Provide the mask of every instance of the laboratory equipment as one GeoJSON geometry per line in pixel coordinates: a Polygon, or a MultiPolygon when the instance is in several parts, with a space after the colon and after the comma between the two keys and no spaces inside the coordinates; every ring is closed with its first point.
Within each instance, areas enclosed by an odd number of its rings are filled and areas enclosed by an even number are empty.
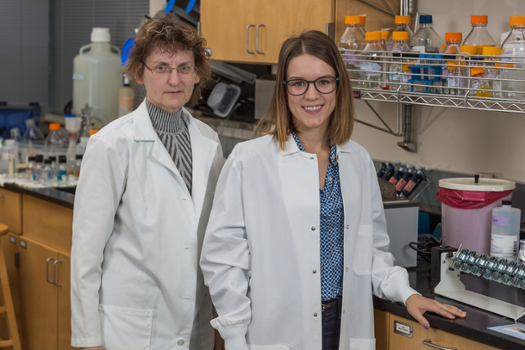
{"type": "Polygon", "coordinates": [[[392,73],[388,75],[389,81],[390,89],[397,90],[400,86],[401,77],[403,72],[403,60],[397,52],[406,52],[411,50],[408,44],[409,36],[409,32],[392,32],[392,39],[393,39],[391,48],[390,53],[392,62],[389,66],[389,71],[392,73]]]}
{"type": "Polygon", "coordinates": [[[516,260],[520,235],[521,211],[520,209],[511,207],[512,201],[502,201],[502,206],[493,208],[492,213],[491,247],[490,255],[495,257],[516,260]]]}
{"type": "Polygon", "coordinates": [[[413,36],[410,43],[411,47],[411,51],[423,53],[439,53],[441,50],[441,38],[435,31],[432,26],[433,20],[431,15],[421,15],[419,18],[419,28],[413,36]]]}
{"type": "Polygon", "coordinates": [[[444,51],[443,49],[443,53],[456,54],[460,52],[461,43],[462,39],[462,33],[458,32],[448,32],[450,33],[445,33],[445,43],[446,45],[444,51]]]}
{"type": "Polygon", "coordinates": [[[393,35],[394,32],[407,32],[408,34],[408,44],[414,33],[412,31],[410,27],[410,16],[395,16],[395,27],[391,36],[387,43],[387,50],[391,50],[393,43],[394,40],[393,35]]]}
{"type": "Polygon", "coordinates": [[[384,50],[381,46],[381,32],[366,32],[366,45],[362,52],[362,61],[360,62],[361,78],[363,80],[362,87],[367,88],[380,88],[382,80],[381,76],[383,68],[383,64],[381,63],[383,54],[379,53],[384,50]]]}
{"type": "Polygon", "coordinates": [[[66,129],[69,133],[69,143],[67,153],[67,159],[68,163],[72,164],[75,162],[76,148],[78,136],[78,132],[79,132],[81,128],[82,118],[77,117],[73,114],[66,114],[65,119],[65,123],[66,129]]]}
{"type": "Polygon", "coordinates": [[[66,141],[66,139],[60,134],[60,130],[61,126],[59,123],[51,123],[49,126],[50,131],[45,140],[45,144],[46,148],[51,149],[56,149],[65,147],[66,141]]]}
{"type": "Polygon", "coordinates": [[[93,28],[91,35],[91,43],[81,47],[78,55],[74,58],[73,65],[73,110],[76,115],[80,115],[83,107],[87,104],[92,108],[92,116],[101,120],[102,126],[117,118],[118,116],[118,105],[119,89],[122,85],[122,69],[119,48],[110,44],[110,33],[108,28],[93,28]]]}
{"type": "Polygon", "coordinates": [[[487,29],[488,19],[488,15],[471,15],[471,21],[472,29],[466,37],[462,45],[465,46],[478,46],[478,52],[481,53],[483,52],[483,47],[495,47],[495,42],[493,38],[490,34],[487,29]]]}
{"type": "Polygon", "coordinates": [[[34,119],[30,118],[25,121],[26,129],[23,136],[23,141],[26,142],[42,142],[44,141],[44,137],[42,133],[36,126],[34,119]]]}
{"type": "Polygon", "coordinates": [[[511,32],[502,44],[501,46],[502,56],[501,60],[504,62],[513,62],[503,64],[504,68],[501,73],[502,83],[501,81],[502,95],[506,98],[525,99],[525,95],[523,92],[525,89],[525,73],[523,69],[525,65],[525,16],[511,16],[509,21],[511,28],[511,32]]]}
{"type": "Polygon", "coordinates": [[[359,28],[360,22],[359,16],[345,16],[345,23],[347,27],[345,31],[339,40],[338,46],[341,51],[343,60],[347,69],[352,86],[360,86],[358,81],[360,77],[359,66],[360,57],[354,55],[355,50],[362,50],[365,45],[365,37],[359,28]]]}

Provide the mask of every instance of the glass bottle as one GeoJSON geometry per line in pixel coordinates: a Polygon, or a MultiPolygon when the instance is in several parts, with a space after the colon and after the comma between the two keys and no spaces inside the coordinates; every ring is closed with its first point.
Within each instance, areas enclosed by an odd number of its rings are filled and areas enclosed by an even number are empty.
{"type": "Polygon", "coordinates": [[[496,61],[500,61],[501,47],[483,47],[483,55],[488,57],[484,57],[485,77],[489,79],[488,82],[491,87],[491,96],[497,98],[501,97],[500,74],[500,68],[495,67],[500,67],[500,63],[496,61]]]}
{"type": "MultiPolygon", "coordinates": [[[[394,32],[407,32],[409,36],[408,42],[410,43],[410,41],[413,35],[414,34],[410,28],[410,16],[395,16],[395,27],[393,31],[394,32]]],[[[392,36],[388,39],[387,44],[387,49],[389,52],[393,44],[393,33],[392,36]]]]}
{"type": "Polygon", "coordinates": [[[474,96],[479,97],[490,97],[491,93],[490,92],[490,86],[488,82],[484,77],[485,71],[482,67],[475,67],[470,69],[470,74],[472,78],[472,87],[474,96]]]}
{"type": "Polygon", "coordinates": [[[482,53],[484,46],[495,47],[495,42],[490,34],[487,29],[488,19],[488,15],[471,15],[471,21],[472,29],[463,42],[463,46],[478,46],[478,52],[482,53]]]}
{"type": "Polygon", "coordinates": [[[445,90],[447,94],[454,95],[465,95],[466,80],[464,76],[465,69],[463,67],[466,63],[463,61],[447,61],[447,67],[443,71],[443,75],[447,77],[445,78],[447,87],[445,90]]]}
{"type": "MultiPolygon", "coordinates": [[[[401,77],[403,72],[403,60],[398,54],[397,58],[395,52],[407,52],[411,50],[408,44],[409,36],[408,32],[392,32],[392,46],[390,52],[392,62],[389,66],[389,71],[394,74],[389,74],[390,89],[397,90],[400,86],[401,77]]],[[[400,90],[404,90],[403,88],[400,90]]]]}
{"type": "Polygon", "coordinates": [[[41,131],[36,127],[35,122],[32,118],[25,120],[26,129],[23,136],[23,141],[27,142],[44,141],[44,137],[41,131]]]}
{"type": "Polygon", "coordinates": [[[524,65],[525,57],[525,16],[511,16],[510,19],[511,32],[510,33],[501,46],[502,56],[501,60],[504,62],[513,62],[511,63],[504,63],[502,66],[501,76],[502,82],[501,81],[502,94],[504,98],[519,99],[524,99],[525,95],[522,93],[525,89],[525,69],[524,65]],[[503,79],[511,79],[514,81],[506,81],[503,79]]]}
{"type": "Polygon", "coordinates": [[[35,161],[36,157],[34,156],[30,156],[29,155],[28,160],[26,167],[26,179],[28,182],[32,182],[33,180],[33,171],[35,167],[35,161]]]}
{"type": "Polygon", "coordinates": [[[419,28],[413,36],[410,43],[411,47],[411,51],[423,53],[439,53],[441,50],[441,38],[435,31],[432,27],[432,15],[420,15],[420,21],[419,28]]]}
{"type": "Polygon", "coordinates": [[[36,155],[35,160],[35,165],[33,169],[33,182],[37,183],[41,183],[41,174],[43,167],[43,155],[39,154],[41,155],[36,155]]]}
{"type": "Polygon", "coordinates": [[[61,148],[65,147],[66,141],[66,140],[60,133],[60,124],[58,123],[51,123],[49,126],[50,131],[48,135],[45,140],[45,145],[46,147],[57,148],[61,148]]]}
{"type": "MultiPolygon", "coordinates": [[[[465,86],[469,88],[472,86],[472,80],[468,78],[470,78],[470,68],[477,57],[472,57],[478,54],[477,46],[460,46],[460,52],[461,62],[463,62],[465,66],[461,71],[462,76],[464,76],[466,81],[465,82],[465,86]]],[[[466,89],[465,93],[468,91],[466,89]]]]}
{"type": "Polygon", "coordinates": [[[380,52],[382,48],[380,44],[381,36],[380,32],[369,32],[365,34],[367,43],[362,53],[363,56],[360,65],[361,79],[365,81],[361,84],[365,88],[380,88],[382,80],[381,75],[382,75],[383,65],[379,62],[382,61],[382,56],[380,52]]]}
{"type": "Polygon", "coordinates": [[[54,173],[51,167],[51,158],[50,160],[49,158],[44,160],[44,165],[42,171],[42,183],[47,186],[51,186],[53,184],[54,180],[54,173]]]}
{"type": "Polygon", "coordinates": [[[67,180],[67,157],[64,155],[60,155],[59,158],[59,164],[57,172],[57,183],[60,187],[62,184],[62,186],[66,184],[67,180]]]}
{"type": "Polygon", "coordinates": [[[442,53],[454,54],[456,54],[460,53],[460,50],[462,38],[462,33],[458,32],[452,32],[450,33],[446,33],[445,36],[445,48],[442,53]]]}
{"type": "Polygon", "coordinates": [[[358,15],[358,16],[360,19],[360,23],[359,27],[361,32],[363,35],[363,37],[366,37],[366,32],[367,32],[365,28],[366,22],[366,15],[358,15]]]}
{"type": "Polygon", "coordinates": [[[387,41],[390,35],[390,32],[388,31],[380,31],[381,35],[381,44],[383,48],[383,51],[389,51],[391,50],[387,48],[387,41]]]}
{"type": "Polygon", "coordinates": [[[345,31],[339,40],[338,45],[339,48],[342,53],[342,57],[346,67],[352,86],[356,87],[360,85],[359,82],[360,77],[359,64],[360,59],[359,56],[354,56],[355,50],[362,50],[365,45],[365,38],[358,26],[361,24],[359,16],[345,16],[345,23],[347,27],[345,31]]]}

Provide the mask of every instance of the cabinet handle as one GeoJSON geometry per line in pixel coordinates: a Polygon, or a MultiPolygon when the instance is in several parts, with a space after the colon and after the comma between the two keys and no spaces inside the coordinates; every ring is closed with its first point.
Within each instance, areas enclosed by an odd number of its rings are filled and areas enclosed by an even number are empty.
{"type": "Polygon", "coordinates": [[[259,54],[264,54],[264,52],[260,52],[258,48],[259,46],[259,28],[261,27],[265,27],[265,25],[263,24],[258,24],[256,28],[256,52],[259,54]]]}
{"type": "Polygon", "coordinates": [[[57,286],[62,286],[62,284],[58,284],[56,281],[56,266],[57,264],[63,262],[60,260],[56,260],[54,261],[53,270],[53,284],[57,286]]]}
{"type": "Polygon", "coordinates": [[[432,343],[431,339],[427,339],[422,341],[422,344],[436,349],[445,350],[458,350],[458,349],[454,347],[455,348],[449,348],[443,347],[433,344],[432,343]]]}
{"type": "Polygon", "coordinates": [[[255,54],[255,52],[249,51],[249,28],[251,27],[255,27],[255,25],[253,24],[249,24],[246,28],[246,49],[247,53],[251,54],[255,54]]]}
{"type": "Polygon", "coordinates": [[[46,261],[46,279],[47,283],[52,284],[54,284],[54,281],[50,281],[49,278],[49,262],[52,261],[57,260],[54,258],[48,258],[46,261]]]}

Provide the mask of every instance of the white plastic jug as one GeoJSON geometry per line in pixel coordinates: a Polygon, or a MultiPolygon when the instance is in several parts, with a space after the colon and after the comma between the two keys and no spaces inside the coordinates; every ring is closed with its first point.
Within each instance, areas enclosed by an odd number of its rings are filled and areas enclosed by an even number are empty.
{"type": "Polygon", "coordinates": [[[98,128],[100,128],[118,117],[118,109],[119,89],[122,85],[122,68],[119,48],[110,44],[110,37],[109,28],[93,28],[91,35],[91,43],[80,48],[79,54],[74,58],[73,67],[73,110],[75,114],[81,115],[81,111],[87,103],[92,108],[91,121],[98,128]]]}

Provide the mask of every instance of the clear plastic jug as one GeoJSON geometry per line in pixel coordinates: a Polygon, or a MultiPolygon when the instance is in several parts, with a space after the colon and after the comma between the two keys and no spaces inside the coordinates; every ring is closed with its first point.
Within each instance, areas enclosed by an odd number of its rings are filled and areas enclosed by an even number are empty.
{"type": "Polygon", "coordinates": [[[118,111],[119,89],[122,84],[122,68],[119,48],[110,44],[110,34],[108,28],[93,28],[91,35],[91,43],[80,48],[79,54],[75,58],[73,64],[73,110],[75,114],[81,115],[81,110],[87,104],[92,109],[91,122],[100,128],[118,117],[118,111]]]}

